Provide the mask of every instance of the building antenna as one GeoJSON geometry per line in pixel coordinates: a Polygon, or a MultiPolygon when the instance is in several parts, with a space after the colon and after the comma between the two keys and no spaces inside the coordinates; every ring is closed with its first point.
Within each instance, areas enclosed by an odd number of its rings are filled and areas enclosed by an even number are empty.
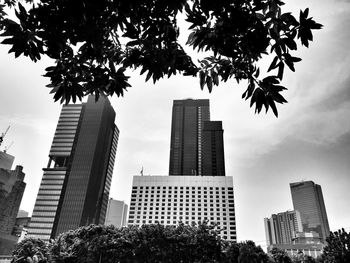
{"type": "Polygon", "coordinates": [[[142,168],[140,172],[140,175],[143,176],[143,165],[142,168]]]}
{"type": "Polygon", "coordinates": [[[4,137],[5,137],[7,133],[10,128],[10,126],[8,126],[5,132],[3,132],[0,136],[0,147],[2,143],[4,139],[4,137]]]}

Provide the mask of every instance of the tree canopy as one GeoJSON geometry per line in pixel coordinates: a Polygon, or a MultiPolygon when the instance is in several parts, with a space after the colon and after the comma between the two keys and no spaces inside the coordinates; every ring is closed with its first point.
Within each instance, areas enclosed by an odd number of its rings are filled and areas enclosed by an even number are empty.
{"type": "Polygon", "coordinates": [[[55,60],[54,65],[46,69],[45,76],[51,79],[48,86],[53,94],[55,101],[68,102],[89,94],[101,94],[122,96],[130,85],[126,73],[126,69],[141,69],[140,74],[146,74],[146,81],[151,79],[155,82],[166,76],[170,77],[178,73],[187,76],[199,76],[201,90],[207,87],[210,93],[214,87],[233,78],[238,82],[245,80],[248,85],[242,96],[246,100],[250,99],[250,106],[255,106],[255,112],[260,112],[264,106],[267,112],[269,108],[278,116],[276,103],[282,104],[288,101],[280,93],[287,88],[280,84],[286,67],[294,71],[294,64],[302,59],[293,55],[299,44],[308,47],[313,38],[312,30],[323,27],[310,17],[308,8],[300,12],[298,20],[289,12],[283,13],[281,8],[284,3],[279,0],[222,0],[218,1],[204,0],[76,0],[43,0],[39,1],[27,0],[25,7],[17,0],[0,0],[0,29],[3,44],[10,45],[10,51],[17,57],[21,55],[28,56],[34,63],[44,55],[55,60]],[[180,13],[184,14],[188,23],[190,33],[186,44],[199,52],[203,52],[206,57],[196,62],[185,51],[179,40],[180,28],[178,18],[180,13]],[[271,58],[270,73],[260,74],[259,62],[266,55],[271,58]],[[9,18],[6,7],[15,9],[16,21],[9,18]]]}
{"type": "Polygon", "coordinates": [[[121,228],[116,228],[112,226],[92,225],[79,228],[62,234],[54,240],[47,244],[40,240],[30,239],[25,240],[18,244],[13,253],[13,258],[12,262],[64,263],[93,263],[97,262],[112,263],[120,262],[124,263],[147,262],[157,263],[164,262],[202,263],[206,262],[235,263],[251,262],[266,263],[271,262],[268,255],[258,246],[252,241],[238,243],[228,242],[223,240],[219,237],[218,232],[212,224],[204,223],[197,225],[185,225],[182,223],[176,226],[165,226],[157,224],[144,225],[140,227],[136,226],[132,226],[121,228]]]}
{"type": "Polygon", "coordinates": [[[327,239],[327,245],[324,249],[322,257],[322,262],[327,263],[345,263],[350,262],[350,233],[347,232],[343,229],[334,232],[330,232],[330,236],[327,239]]]}
{"type": "Polygon", "coordinates": [[[156,224],[118,228],[111,226],[95,225],[85,226],[63,233],[55,239],[47,243],[37,239],[29,238],[19,243],[13,253],[13,262],[26,263],[94,263],[98,262],[111,263],[134,263],[139,262],[158,263],[162,262],[193,263],[215,262],[220,263],[315,263],[345,263],[349,262],[349,234],[343,230],[332,233],[328,239],[328,243],[321,258],[315,259],[302,253],[291,257],[284,251],[276,248],[266,254],[261,247],[256,245],[253,241],[247,241],[235,243],[221,239],[214,225],[204,222],[200,224],[185,225],[181,221],[178,225],[168,226],[156,224]]]}

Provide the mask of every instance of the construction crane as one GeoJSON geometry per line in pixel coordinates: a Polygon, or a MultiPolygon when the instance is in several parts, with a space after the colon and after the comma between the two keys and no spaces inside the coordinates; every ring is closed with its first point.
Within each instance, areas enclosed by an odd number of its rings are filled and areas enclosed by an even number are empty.
{"type": "Polygon", "coordinates": [[[14,143],[14,141],[12,141],[9,145],[5,147],[4,152],[4,153],[8,153],[7,152],[11,147],[14,143]]]}
{"type": "Polygon", "coordinates": [[[2,143],[4,139],[4,137],[5,137],[7,133],[10,128],[10,127],[9,125],[5,132],[3,132],[0,136],[0,147],[2,143]]]}

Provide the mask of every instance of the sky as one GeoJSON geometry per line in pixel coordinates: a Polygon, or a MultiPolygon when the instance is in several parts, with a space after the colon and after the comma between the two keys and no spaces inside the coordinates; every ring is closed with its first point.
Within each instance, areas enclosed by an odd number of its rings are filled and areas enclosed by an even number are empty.
{"type": "MultiPolygon", "coordinates": [[[[350,230],[350,132],[350,29],[350,0],[294,0],[284,6],[283,11],[291,11],[298,17],[300,9],[310,8],[310,15],[325,28],[314,33],[314,40],[308,49],[299,45],[299,51],[294,55],[302,57],[302,62],[296,64],[296,72],[285,71],[283,83],[289,90],[283,93],[289,104],[279,105],[279,118],[275,118],[272,112],[256,115],[248,102],[240,99],[246,85],[239,85],[233,80],[214,88],[212,94],[200,90],[198,79],[178,76],[162,80],[155,84],[144,81],[146,76],[140,76],[138,71],[131,72],[130,82],[132,86],[123,98],[111,97],[111,102],[116,112],[116,123],[120,130],[120,134],[110,197],[129,203],[133,175],[139,175],[143,166],[144,175],[168,175],[172,101],[176,99],[210,99],[211,120],[223,120],[226,174],[233,177],[234,184],[238,241],[253,240],[259,245],[266,247],[263,219],[277,213],[293,209],[289,183],[305,180],[311,180],[321,185],[331,230],[335,231],[342,227],[350,230]]],[[[55,103],[46,85],[49,81],[42,76],[46,67],[51,65],[51,61],[45,58],[34,64],[27,58],[22,57],[15,59],[13,54],[7,54],[9,47],[1,44],[0,49],[0,133],[11,127],[0,150],[14,142],[8,153],[15,156],[15,165],[22,165],[26,174],[25,180],[27,184],[20,208],[32,213],[43,172],[42,168],[47,166],[49,152],[61,107],[60,103],[55,103]]],[[[189,33],[185,30],[182,37],[189,33]]]]}

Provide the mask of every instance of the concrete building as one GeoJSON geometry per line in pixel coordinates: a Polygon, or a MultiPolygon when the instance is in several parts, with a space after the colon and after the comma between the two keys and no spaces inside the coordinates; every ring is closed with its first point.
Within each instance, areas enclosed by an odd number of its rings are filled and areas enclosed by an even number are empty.
{"type": "Polygon", "coordinates": [[[323,243],[325,243],[326,239],[329,235],[330,230],[324,201],[321,186],[316,184],[311,181],[303,181],[301,182],[291,183],[290,186],[293,204],[294,209],[300,212],[304,232],[314,232],[318,233],[323,243]]]}
{"type": "Polygon", "coordinates": [[[236,241],[236,226],[233,185],[233,178],[222,176],[181,176],[134,176],[133,181],[128,224],[133,225],[151,224],[158,222],[163,225],[176,225],[181,221],[186,224],[202,222],[207,219],[210,222],[218,224],[218,228],[223,230],[219,233],[225,240],[236,241]]]}
{"type": "Polygon", "coordinates": [[[23,195],[26,185],[24,182],[24,175],[22,166],[16,166],[15,170],[7,170],[0,167],[0,255],[10,254],[16,243],[19,237],[11,235],[16,222],[16,218],[23,195]]]}
{"type": "Polygon", "coordinates": [[[11,170],[15,157],[9,154],[4,151],[0,151],[0,168],[4,169],[11,170]]]}
{"type": "Polygon", "coordinates": [[[26,185],[23,180],[25,175],[23,172],[23,166],[16,166],[16,170],[10,170],[0,169],[0,233],[12,234],[11,233],[14,226],[16,218],[23,195],[26,185]]]}
{"type": "Polygon", "coordinates": [[[126,226],[127,215],[128,209],[128,205],[123,201],[115,200],[111,198],[110,197],[108,204],[106,216],[105,225],[114,225],[114,226],[119,228],[125,226],[126,226]]]}
{"type": "Polygon", "coordinates": [[[108,99],[101,96],[96,103],[94,96],[89,96],[88,101],[82,104],[72,104],[64,105],[61,112],[49,154],[48,164],[45,168],[28,231],[28,236],[48,240],[63,232],[85,225],[93,224],[103,224],[105,219],[118,139],[119,131],[114,123],[115,113],[108,99]]]}
{"type": "Polygon", "coordinates": [[[274,214],[269,218],[265,218],[264,221],[267,244],[269,246],[273,244],[293,244],[298,232],[303,232],[300,215],[299,211],[287,211],[276,214],[274,214]]]}
{"type": "Polygon", "coordinates": [[[21,217],[17,216],[15,223],[15,225],[12,231],[12,235],[17,237],[18,238],[17,243],[21,242],[27,235],[28,228],[30,221],[31,218],[27,216],[21,217]]]}

